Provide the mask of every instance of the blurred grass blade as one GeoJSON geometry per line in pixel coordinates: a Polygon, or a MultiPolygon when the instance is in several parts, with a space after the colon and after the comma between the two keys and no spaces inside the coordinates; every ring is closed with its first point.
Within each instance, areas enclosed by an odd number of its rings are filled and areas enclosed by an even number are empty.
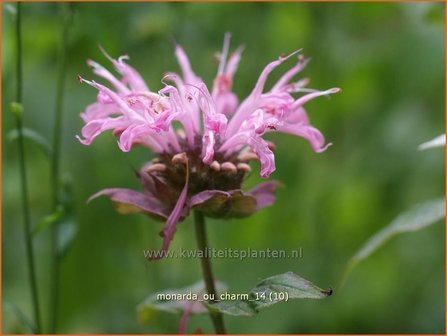
{"type": "Polygon", "coordinates": [[[220,301],[215,303],[207,304],[211,309],[227,315],[240,316],[251,316],[259,312],[259,310],[280,302],[299,299],[322,299],[326,298],[332,294],[332,289],[324,290],[305,279],[292,272],[288,272],[283,274],[272,276],[258,283],[256,287],[252,289],[248,295],[248,299],[225,301],[220,301]]]}
{"type": "MultiPolygon", "coordinates": [[[[45,154],[49,157],[53,156],[52,155],[52,150],[48,140],[36,131],[26,127],[22,129],[23,135],[23,137],[26,139],[31,141],[40,147],[45,154]]],[[[7,138],[9,141],[13,141],[18,139],[19,135],[18,131],[19,130],[15,129],[8,133],[7,138]]]]}
{"type": "Polygon", "coordinates": [[[445,217],[445,198],[442,198],[421,203],[415,206],[400,215],[386,227],[378,232],[369,239],[362,246],[349,261],[344,273],[340,286],[343,286],[353,268],[361,261],[368,257],[390,239],[396,235],[401,233],[417,231],[422,229],[439,221],[445,217]]]}
{"type": "Polygon", "coordinates": [[[32,323],[18,307],[14,304],[10,302],[5,302],[3,303],[4,313],[10,311],[17,319],[23,329],[22,332],[24,333],[35,334],[36,330],[32,323]]]}

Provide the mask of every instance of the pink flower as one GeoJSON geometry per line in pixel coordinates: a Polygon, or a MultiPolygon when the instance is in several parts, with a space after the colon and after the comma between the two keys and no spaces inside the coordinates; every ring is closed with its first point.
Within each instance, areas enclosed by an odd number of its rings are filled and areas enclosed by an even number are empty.
{"type": "Polygon", "coordinates": [[[89,84],[98,90],[97,100],[80,115],[85,122],[78,140],[88,146],[102,131],[111,130],[118,139],[118,147],[125,152],[137,145],[147,147],[155,153],[157,158],[146,165],[138,174],[143,185],[144,193],[123,189],[106,189],[93,196],[107,195],[114,201],[120,204],[118,210],[125,213],[139,211],[167,220],[161,233],[164,238],[162,250],[166,251],[175,232],[176,224],[193,208],[215,217],[243,217],[273,203],[276,182],[263,183],[246,194],[240,188],[245,175],[251,171],[248,161],[260,160],[262,178],[268,178],[275,169],[275,161],[271,143],[263,139],[264,134],[271,132],[280,132],[298,136],[307,140],[315,152],[322,152],[328,147],[321,132],[312,126],[303,105],[314,98],[340,92],[338,88],[321,91],[305,88],[306,79],[293,82],[292,78],[304,68],[308,61],[299,54],[296,64],[286,72],[268,91],[264,87],[269,74],[287,60],[295,56],[299,51],[269,63],[262,72],[251,93],[239,103],[237,96],[232,90],[233,79],[243,48],[238,49],[228,57],[230,36],[226,34],[216,77],[210,92],[205,84],[194,72],[182,47],[177,44],[175,53],[183,75],[168,73],[162,80],[164,87],[156,92],[150,91],[138,72],[126,63],[127,55],[114,60],[104,52],[122,78],[117,78],[102,66],[92,61],[88,61],[95,74],[107,81],[110,87],[80,77],[80,81],[89,84]],[[172,127],[177,122],[181,127],[172,127]]]}

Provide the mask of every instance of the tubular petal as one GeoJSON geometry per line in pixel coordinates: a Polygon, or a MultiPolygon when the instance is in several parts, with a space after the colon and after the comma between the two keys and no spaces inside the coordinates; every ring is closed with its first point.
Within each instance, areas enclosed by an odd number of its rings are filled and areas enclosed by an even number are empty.
{"type": "Polygon", "coordinates": [[[185,79],[185,83],[190,84],[196,84],[201,81],[201,79],[195,75],[195,74],[192,69],[188,58],[183,48],[179,45],[177,45],[175,49],[175,52],[177,59],[182,71],[184,79],[185,79]]]}
{"type": "Polygon", "coordinates": [[[214,147],[215,143],[214,132],[210,131],[206,131],[206,132],[202,139],[202,161],[206,164],[210,165],[212,163],[214,155],[214,147]]]}
{"type": "Polygon", "coordinates": [[[119,80],[106,69],[104,67],[97,63],[92,60],[88,60],[87,63],[89,66],[93,68],[94,75],[95,74],[109,81],[116,89],[120,94],[125,95],[129,93],[130,93],[130,91],[126,86],[126,85],[119,80]]]}
{"type": "Polygon", "coordinates": [[[83,144],[86,145],[90,145],[94,139],[101,133],[106,130],[120,128],[118,127],[128,128],[128,121],[123,117],[118,117],[116,118],[97,119],[89,122],[81,129],[81,133],[84,138],[84,140],[78,136],[75,137],[83,144]]]}
{"type": "Polygon", "coordinates": [[[100,49],[104,56],[110,60],[113,64],[116,69],[123,77],[122,81],[130,86],[132,90],[137,91],[149,91],[149,89],[144,81],[138,72],[132,67],[127,64],[123,61],[130,58],[127,55],[118,57],[118,60],[114,59],[100,46],[100,49]]]}

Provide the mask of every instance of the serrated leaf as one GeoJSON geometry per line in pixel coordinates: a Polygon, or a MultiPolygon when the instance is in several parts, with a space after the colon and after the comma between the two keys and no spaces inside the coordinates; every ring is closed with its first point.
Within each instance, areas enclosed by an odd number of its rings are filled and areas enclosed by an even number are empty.
{"type": "Polygon", "coordinates": [[[207,304],[213,310],[224,314],[236,316],[251,316],[257,313],[262,309],[283,301],[299,299],[322,299],[332,295],[332,290],[324,290],[316,286],[312,283],[292,272],[288,272],[283,274],[272,276],[260,282],[256,287],[252,289],[248,295],[249,299],[234,301],[221,301],[207,304]]]}
{"type": "Polygon", "coordinates": [[[257,313],[255,307],[251,305],[249,301],[221,301],[210,304],[207,304],[209,308],[213,311],[219,312],[227,315],[236,316],[252,316],[257,313]]]}
{"type": "Polygon", "coordinates": [[[421,203],[415,206],[400,215],[387,226],[368,239],[354,255],[350,260],[345,270],[341,284],[343,285],[355,265],[368,257],[389,240],[396,235],[403,233],[417,231],[422,229],[439,221],[445,217],[445,198],[442,198],[421,203]]]}
{"type": "MultiPolygon", "coordinates": [[[[47,139],[36,131],[29,128],[23,128],[22,130],[24,138],[31,141],[37,145],[38,145],[47,156],[50,157],[52,156],[52,149],[47,139]]],[[[13,129],[15,130],[12,130],[8,133],[7,138],[9,141],[13,141],[17,139],[19,134],[17,129],[13,129]]]]}
{"type": "MultiPolygon", "coordinates": [[[[207,308],[203,304],[203,295],[205,292],[205,286],[203,280],[190,286],[177,289],[168,289],[152,294],[137,307],[137,312],[140,323],[146,324],[152,320],[155,314],[159,312],[164,312],[176,314],[182,313],[188,306],[191,310],[191,313],[198,314],[202,314],[208,312],[207,308]],[[171,295],[176,297],[174,299],[166,300],[159,300],[159,297],[164,295],[171,295]],[[193,304],[194,307],[189,306],[193,304]],[[178,299],[180,298],[186,298],[184,299],[178,299]]],[[[220,282],[216,282],[216,289],[219,294],[226,289],[226,285],[220,282]]]]}
{"type": "Polygon", "coordinates": [[[255,296],[259,297],[259,294],[265,294],[266,298],[265,300],[259,300],[255,301],[257,309],[262,308],[276,303],[283,300],[275,299],[276,294],[283,293],[287,293],[288,299],[322,299],[332,294],[331,290],[327,291],[320,288],[292,272],[288,272],[283,274],[270,277],[264,280],[255,287],[251,292],[251,296],[255,296]]]}

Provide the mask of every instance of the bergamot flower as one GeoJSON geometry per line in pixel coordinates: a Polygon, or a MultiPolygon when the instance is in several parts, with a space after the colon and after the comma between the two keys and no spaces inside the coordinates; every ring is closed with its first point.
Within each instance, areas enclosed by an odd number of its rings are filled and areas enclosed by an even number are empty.
{"type": "Polygon", "coordinates": [[[120,80],[105,68],[94,61],[87,61],[95,74],[108,82],[108,86],[79,77],[80,81],[90,85],[98,90],[97,101],[87,107],[81,116],[85,123],[78,140],[88,146],[102,132],[112,129],[121,151],[128,152],[135,146],[147,147],[156,156],[136,173],[141,183],[143,192],[126,189],[105,189],[93,195],[90,200],[102,195],[110,197],[121,213],[142,212],[154,218],[166,221],[161,233],[163,240],[160,257],[164,255],[175,233],[177,223],[187,216],[191,209],[203,212],[206,216],[220,218],[246,217],[261,209],[274,203],[274,193],[278,183],[274,181],[265,182],[248,191],[242,191],[241,187],[244,180],[251,171],[250,160],[260,160],[260,177],[268,178],[275,170],[274,144],[262,138],[268,132],[280,132],[304,138],[315,152],[320,153],[328,147],[321,132],[312,126],[303,106],[312,99],[336,93],[341,89],[333,88],[322,91],[306,88],[308,79],[292,80],[309,62],[298,51],[269,63],[261,73],[251,93],[240,102],[232,89],[233,79],[243,50],[241,46],[228,57],[230,36],[226,33],[223,49],[219,57],[218,71],[210,91],[202,79],[195,74],[184,50],[179,44],[174,49],[182,74],[168,73],[162,80],[164,87],[157,91],[151,91],[137,71],[126,63],[129,57],[112,58],[103,51],[120,75],[120,80]],[[297,61],[268,91],[264,88],[269,74],[283,63],[297,55],[297,61]]]}

